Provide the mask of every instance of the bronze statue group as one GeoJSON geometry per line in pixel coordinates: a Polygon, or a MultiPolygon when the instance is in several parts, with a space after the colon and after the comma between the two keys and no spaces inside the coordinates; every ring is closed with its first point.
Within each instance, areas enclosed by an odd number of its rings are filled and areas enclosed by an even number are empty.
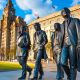
{"type": "MultiPolygon", "coordinates": [[[[61,12],[61,14],[64,19],[64,20],[62,24],[58,23],[55,23],[54,26],[54,30],[56,31],[52,32],[51,41],[52,49],[54,56],[55,57],[53,57],[56,63],[57,67],[57,71],[56,80],[63,80],[64,76],[64,72],[66,73],[67,79],[65,80],[76,80],[77,72],[78,70],[80,73],[80,53],[79,55],[80,51],[80,20],[76,18],[72,18],[70,15],[70,10],[68,8],[64,8],[61,12]]],[[[36,54],[35,57],[36,60],[35,65],[33,77],[31,80],[42,80],[44,74],[41,62],[41,59],[47,59],[48,57],[46,53],[45,45],[46,45],[48,41],[47,36],[45,31],[41,30],[41,26],[40,23],[36,22],[34,25],[35,32],[33,38],[34,36],[33,43],[34,43],[33,46],[34,53],[36,54]]],[[[22,31],[20,31],[17,39],[17,58],[19,62],[19,63],[22,67],[22,76],[17,80],[22,80],[26,79],[26,71],[30,72],[29,73],[29,77],[31,76],[32,70],[28,65],[26,65],[28,57],[28,52],[30,48],[30,44],[31,45],[29,33],[26,31],[26,27],[24,25],[22,28],[22,31]]]]}

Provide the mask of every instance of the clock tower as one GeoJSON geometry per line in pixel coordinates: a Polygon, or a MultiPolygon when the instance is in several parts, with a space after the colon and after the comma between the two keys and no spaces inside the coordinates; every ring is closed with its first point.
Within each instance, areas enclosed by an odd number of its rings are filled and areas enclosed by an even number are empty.
{"type": "Polygon", "coordinates": [[[11,37],[10,39],[11,35],[11,31],[10,33],[11,29],[11,25],[15,19],[15,9],[14,8],[11,0],[8,0],[8,4],[7,2],[5,9],[4,7],[3,19],[1,21],[1,29],[2,33],[1,42],[1,48],[3,49],[5,57],[5,60],[8,60],[9,58],[10,44],[11,37]]]}

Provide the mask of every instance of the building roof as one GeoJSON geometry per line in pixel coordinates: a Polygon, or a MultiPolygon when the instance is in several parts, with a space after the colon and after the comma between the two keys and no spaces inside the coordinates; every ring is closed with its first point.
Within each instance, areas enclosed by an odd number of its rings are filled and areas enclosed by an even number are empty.
{"type": "MultiPolygon", "coordinates": [[[[30,26],[34,24],[36,22],[41,22],[46,20],[49,19],[56,17],[61,15],[61,11],[57,11],[59,12],[56,12],[47,16],[37,19],[31,22],[28,26],[30,26]]],[[[80,5],[77,5],[70,8],[70,10],[71,12],[76,10],[80,9],[80,5]]]]}

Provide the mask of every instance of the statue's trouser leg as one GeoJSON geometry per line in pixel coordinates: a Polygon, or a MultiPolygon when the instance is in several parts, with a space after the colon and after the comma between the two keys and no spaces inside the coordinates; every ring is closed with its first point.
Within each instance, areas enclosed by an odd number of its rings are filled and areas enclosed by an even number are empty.
{"type": "Polygon", "coordinates": [[[67,75],[67,76],[69,79],[70,80],[76,80],[76,66],[77,60],[76,47],[74,46],[69,46],[67,47],[63,47],[62,53],[61,56],[61,63],[64,70],[67,75]],[[70,67],[70,69],[68,65],[68,60],[69,58],[70,67]]]}
{"type": "Polygon", "coordinates": [[[69,49],[68,51],[69,47],[65,47],[65,45],[62,50],[61,57],[61,63],[64,70],[67,76],[67,78],[71,79],[70,78],[70,70],[68,65],[69,53],[69,49]]]}
{"type": "Polygon", "coordinates": [[[62,80],[60,79],[64,78],[64,74],[61,64],[61,54],[58,54],[57,57],[57,64],[56,62],[57,66],[57,74],[56,79],[58,80],[62,80]]]}
{"type": "Polygon", "coordinates": [[[37,78],[38,78],[38,75],[39,69],[41,65],[42,54],[42,50],[39,50],[37,54],[35,66],[34,73],[34,77],[37,78]]]}
{"type": "Polygon", "coordinates": [[[76,67],[77,69],[77,59],[76,46],[70,46],[69,49],[69,56],[70,68],[70,79],[72,80],[76,80],[77,71],[76,67]]]}

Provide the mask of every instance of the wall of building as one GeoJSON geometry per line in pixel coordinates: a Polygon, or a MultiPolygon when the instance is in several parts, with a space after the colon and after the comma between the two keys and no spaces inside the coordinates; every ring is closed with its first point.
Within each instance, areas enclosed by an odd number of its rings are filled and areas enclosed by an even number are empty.
{"type": "Polygon", "coordinates": [[[1,20],[0,22],[0,47],[1,45],[1,20]]]}
{"type": "MultiPolygon", "coordinates": [[[[50,37],[51,39],[51,34],[53,30],[54,32],[54,23],[58,22],[61,23],[62,23],[64,19],[63,19],[61,15],[61,11],[54,13],[45,17],[37,19],[31,22],[28,26],[29,26],[30,36],[31,42],[33,46],[33,35],[35,31],[34,28],[34,24],[35,22],[39,22],[41,25],[42,30],[46,31],[46,32],[48,39],[48,43],[52,42],[51,41],[50,37]]],[[[70,8],[71,12],[71,16],[75,18],[79,18],[80,20],[80,5],[76,5],[76,6],[70,8]]],[[[47,49],[47,53],[50,59],[51,57],[52,59],[52,54],[51,47],[48,51],[47,49]]]]}
{"type": "MultiPolygon", "coordinates": [[[[9,11],[9,15],[8,12],[8,7],[7,7],[5,8],[4,9],[5,13],[3,15],[3,19],[1,21],[1,25],[0,25],[1,27],[0,32],[1,32],[0,36],[1,34],[0,38],[1,36],[0,40],[1,38],[0,44],[1,42],[1,46],[0,46],[2,50],[2,52],[4,55],[4,57],[8,57],[12,59],[15,59],[16,54],[15,50],[16,46],[16,41],[19,30],[23,29],[22,28],[22,27],[17,25],[18,22],[17,21],[21,22],[19,23],[22,24],[23,20],[22,18],[18,17],[14,16],[16,15],[11,15],[12,12],[11,9],[9,11]],[[12,18],[16,19],[10,22],[11,17],[12,18]],[[14,49],[14,53],[12,53],[13,51],[14,49]],[[11,11],[11,14],[10,12],[11,11]],[[15,17],[12,17],[13,16],[15,17]]],[[[61,23],[62,23],[64,19],[62,18],[60,14],[62,12],[60,11],[55,13],[54,13],[45,17],[37,19],[33,21],[28,25],[29,29],[30,39],[31,39],[31,43],[33,46],[33,35],[35,31],[34,28],[34,23],[36,22],[40,22],[42,30],[46,31],[47,36],[48,38],[48,42],[47,47],[48,45],[47,52],[47,53],[50,59],[52,59],[52,51],[50,46],[51,38],[50,40],[52,31],[54,31],[54,23],[58,22],[61,23]]],[[[78,5],[70,8],[71,12],[71,16],[77,18],[79,18],[80,20],[80,5],[78,5]]],[[[33,57],[34,53],[32,49],[31,48],[29,59],[33,59],[34,55],[33,57]]],[[[14,11],[13,12],[14,14],[14,11]]]]}
{"type": "Polygon", "coordinates": [[[8,60],[15,59],[16,55],[16,45],[17,35],[20,29],[22,29],[22,27],[17,25],[20,24],[21,24],[21,26],[24,21],[24,19],[20,17],[17,17],[15,14],[15,9],[14,8],[11,0],[8,0],[8,2],[5,8],[4,7],[4,12],[2,17],[3,17],[1,21],[1,30],[0,28],[1,33],[0,36],[1,34],[0,38],[1,36],[0,40],[1,39],[0,43],[1,43],[0,49],[0,53],[4,55],[4,57],[3,55],[4,60],[8,60]]]}

